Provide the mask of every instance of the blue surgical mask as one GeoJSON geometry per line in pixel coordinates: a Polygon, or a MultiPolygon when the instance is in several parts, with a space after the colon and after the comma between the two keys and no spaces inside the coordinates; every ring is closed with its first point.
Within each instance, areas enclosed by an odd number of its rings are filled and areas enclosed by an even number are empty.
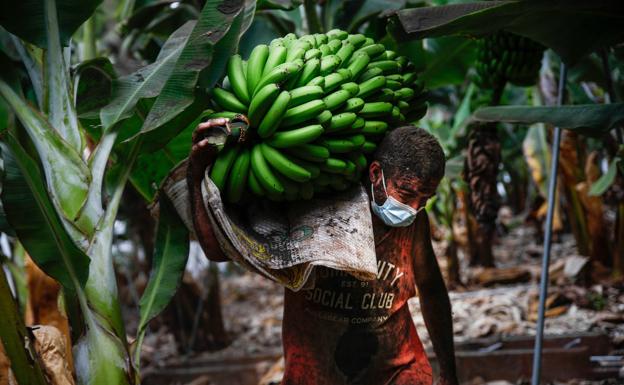
{"type": "Polygon", "coordinates": [[[385,178],[382,169],[382,182],[386,198],[385,202],[381,206],[376,203],[372,183],[371,186],[371,207],[373,212],[387,225],[393,227],[406,227],[412,224],[418,214],[424,207],[417,209],[415,209],[410,206],[403,203],[388,195],[385,182],[385,178]]]}

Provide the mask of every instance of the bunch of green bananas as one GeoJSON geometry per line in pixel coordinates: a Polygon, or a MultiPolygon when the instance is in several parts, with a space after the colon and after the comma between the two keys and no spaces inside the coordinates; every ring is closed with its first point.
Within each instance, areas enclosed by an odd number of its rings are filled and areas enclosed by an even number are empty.
{"type": "Polygon", "coordinates": [[[240,55],[231,56],[227,66],[227,75],[212,93],[212,99],[218,111],[210,117],[233,117],[239,114],[245,115],[249,122],[246,143],[227,146],[220,152],[211,170],[210,177],[228,202],[237,203],[244,199],[247,190],[256,195],[276,201],[285,200],[311,199],[315,193],[346,190],[351,184],[359,181],[368,164],[367,155],[373,153],[386,131],[393,125],[419,120],[426,112],[422,83],[405,56],[400,56],[361,34],[350,34],[341,30],[333,30],[323,34],[307,35],[297,38],[293,33],[274,40],[268,45],[257,45],[245,62],[240,55]]]}
{"type": "Polygon", "coordinates": [[[476,68],[477,74],[474,82],[479,86],[485,88],[492,88],[503,87],[506,81],[519,86],[529,86],[535,84],[536,79],[539,71],[544,50],[543,46],[527,38],[504,31],[500,31],[478,41],[477,59],[476,68]]]}

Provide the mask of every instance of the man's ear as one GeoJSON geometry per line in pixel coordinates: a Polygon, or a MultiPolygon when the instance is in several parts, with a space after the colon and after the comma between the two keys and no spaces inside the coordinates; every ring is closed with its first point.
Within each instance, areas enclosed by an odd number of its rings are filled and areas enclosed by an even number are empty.
{"type": "Polygon", "coordinates": [[[373,186],[377,187],[381,186],[382,182],[383,175],[382,174],[382,168],[379,162],[375,160],[370,164],[369,169],[369,177],[370,181],[373,186]]]}

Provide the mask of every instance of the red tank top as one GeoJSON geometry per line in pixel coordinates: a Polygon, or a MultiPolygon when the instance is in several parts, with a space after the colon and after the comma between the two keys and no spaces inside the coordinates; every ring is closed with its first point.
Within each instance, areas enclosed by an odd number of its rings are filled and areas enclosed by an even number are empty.
{"type": "Polygon", "coordinates": [[[403,228],[393,228],[382,236],[375,234],[378,265],[377,279],[372,281],[361,281],[343,272],[326,268],[317,268],[314,288],[297,292],[286,289],[282,332],[285,361],[285,372],[282,385],[336,385],[347,384],[370,385],[423,385],[432,383],[431,368],[418,336],[407,305],[407,300],[415,295],[415,284],[413,272],[413,244],[415,225],[403,228]]]}

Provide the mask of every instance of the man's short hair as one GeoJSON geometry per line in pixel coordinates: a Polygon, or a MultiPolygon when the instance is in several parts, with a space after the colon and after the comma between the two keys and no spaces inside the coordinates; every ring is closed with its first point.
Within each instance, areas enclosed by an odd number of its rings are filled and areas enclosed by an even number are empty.
{"type": "Polygon", "coordinates": [[[445,164],[445,155],[439,143],[435,137],[423,129],[412,126],[403,126],[390,131],[384,138],[380,144],[375,154],[374,159],[380,162],[386,177],[401,175],[408,176],[412,176],[425,183],[434,181],[438,181],[444,176],[445,164]]]}

